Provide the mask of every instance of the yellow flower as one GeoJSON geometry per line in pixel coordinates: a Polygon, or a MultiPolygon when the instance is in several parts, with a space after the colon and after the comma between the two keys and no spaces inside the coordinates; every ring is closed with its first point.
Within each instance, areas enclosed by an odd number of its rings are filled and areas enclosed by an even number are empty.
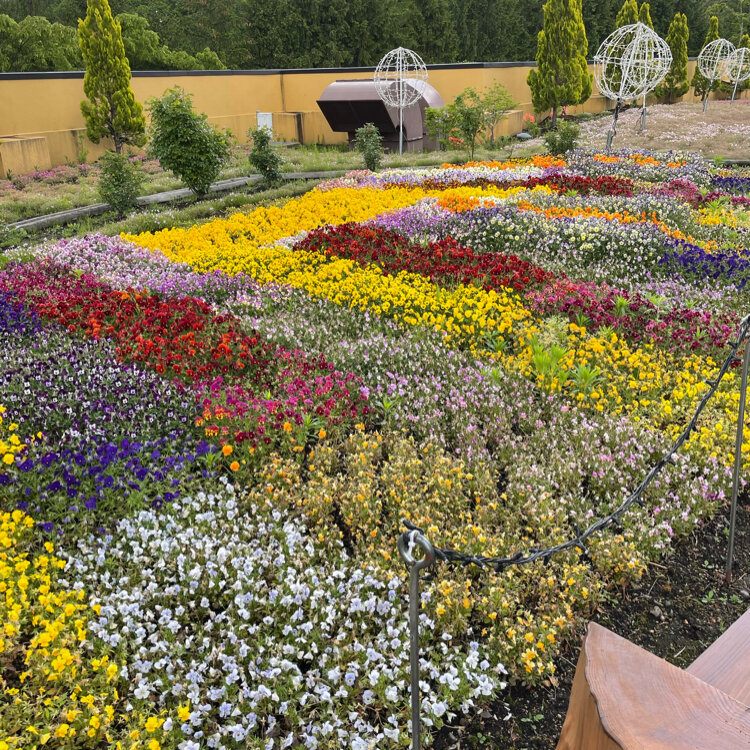
{"type": "Polygon", "coordinates": [[[65,737],[68,733],[69,729],[69,725],[66,723],[64,723],[59,725],[59,726],[54,733],[55,737],[61,738],[65,737]]]}
{"type": "Polygon", "coordinates": [[[189,720],[191,713],[188,705],[184,706],[177,707],[178,716],[182,722],[189,720]]]}

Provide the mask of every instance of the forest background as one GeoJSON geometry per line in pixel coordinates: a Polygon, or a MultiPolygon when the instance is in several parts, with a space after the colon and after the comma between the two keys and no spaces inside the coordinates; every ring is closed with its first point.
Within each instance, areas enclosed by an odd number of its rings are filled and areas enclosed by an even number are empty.
{"type": "MultiPolygon", "coordinates": [[[[119,15],[128,59],[133,70],[245,69],[374,66],[384,51],[402,45],[418,51],[428,64],[476,61],[531,61],[536,55],[537,34],[543,23],[542,0],[110,0],[113,13],[119,15]]],[[[0,0],[0,72],[83,69],[77,42],[77,20],[86,16],[86,0],[0,0]]],[[[718,16],[722,36],[738,43],[742,16],[747,30],[748,0],[656,0],[649,5],[655,29],[663,38],[676,12],[686,13],[690,34],[687,50],[691,56],[699,53],[712,15],[718,16]]],[[[588,55],[591,59],[605,37],[614,30],[622,0],[582,0],[582,11],[588,39],[588,55]]]]}

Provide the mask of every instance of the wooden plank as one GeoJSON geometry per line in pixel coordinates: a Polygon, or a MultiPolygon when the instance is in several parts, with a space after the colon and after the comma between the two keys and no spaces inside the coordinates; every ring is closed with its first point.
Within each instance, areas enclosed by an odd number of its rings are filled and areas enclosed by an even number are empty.
{"type": "Polygon", "coordinates": [[[573,682],[568,710],[556,750],[621,750],[621,746],[614,742],[604,729],[599,718],[596,702],[589,689],[585,674],[586,666],[586,657],[585,648],[582,648],[579,657],[573,682]]]}
{"type": "Polygon", "coordinates": [[[749,610],[732,625],[685,670],[702,681],[711,685],[744,704],[750,704],[750,608],[749,610]]]}
{"type": "Polygon", "coordinates": [[[558,750],[737,750],[750,747],[750,708],[722,692],[598,625],[590,623],[583,647],[584,660],[577,671],[578,689],[573,692],[558,750]],[[583,675],[584,686],[578,672],[583,675]]]}

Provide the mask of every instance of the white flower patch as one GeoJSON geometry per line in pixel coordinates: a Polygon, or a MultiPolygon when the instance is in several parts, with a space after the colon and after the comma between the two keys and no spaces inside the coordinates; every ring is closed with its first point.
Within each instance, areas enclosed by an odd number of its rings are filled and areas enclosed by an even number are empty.
{"type": "MultiPolygon", "coordinates": [[[[100,617],[89,625],[92,636],[122,648],[129,691],[126,698],[136,710],[173,709],[190,699],[191,718],[179,727],[180,748],[217,747],[285,748],[400,747],[409,728],[409,639],[405,582],[397,562],[391,572],[350,561],[341,545],[319,544],[298,521],[287,521],[274,507],[247,507],[226,482],[210,494],[201,493],[175,503],[168,513],[146,511],[120,522],[114,535],[82,542],[69,556],[70,586],[97,593],[91,602],[101,604],[100,617]]],[[[427,726],[437,727],[460,710],[484,703],[502,687],[503,668],[481,644],[446,641],[427,614],[422,614],[421,682],[423,713],[427,726]]]]}

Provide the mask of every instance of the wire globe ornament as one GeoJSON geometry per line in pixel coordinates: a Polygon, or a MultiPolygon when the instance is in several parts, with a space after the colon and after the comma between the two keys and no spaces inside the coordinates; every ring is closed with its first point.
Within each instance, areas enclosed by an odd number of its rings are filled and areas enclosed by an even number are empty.
{"type": "Polygon", "coordinates": [[[668,44],[645,24],[639,22],[621,27],[607,37],[601,45],[594,58],[594,73],[600,93],[617,102],[622,102],[638,98],[654,89],[665,77],[672,63],[672,55],[668,44]]]}
{"type": "Polygon", "coordinates": [[[700,73],[708,80],[709,84],[705,93],[703,110],[706,111],[710,92],[715,81],[729,78],[729,60],[735,50],[734,44],[723,38],[712,41],[701,50],[697,60],[697,66],[700,73]]]}
{"type": "Polygon", "coordinates": [[[612,139],[616,133],[616,127],[620,109],[624,101],[642,97],[641,131],[646,129],[646,95],[657,87],[669,71],[672,61],[670,46],[650,28],[643,23],[639,22],[621,27],[607,37],[601,45],[594,58],[594,75],[600,92],[616,102],[612,125],[607,136],[607,151],[611,146],[612,139]]]}
{"type": "Polygon", "coordinates": [[[750,49],[746,47],[741,47],[734,50],[726,62],[726,70],[730,82],[734,84],[733,92],[731,101],[734,101],[738,85],[750,79],[750,49]]]}
{"type": "Polygon", "coordinates": [[[374,82],[377,93],[384,103],[399,110],[399,153],[403,152],[403,110],[417,102],[423,95],[428,77],[427,68],[421,57],[411,50],[399,46],[385,55],[377,65],[374,75],[374,82]]]}

